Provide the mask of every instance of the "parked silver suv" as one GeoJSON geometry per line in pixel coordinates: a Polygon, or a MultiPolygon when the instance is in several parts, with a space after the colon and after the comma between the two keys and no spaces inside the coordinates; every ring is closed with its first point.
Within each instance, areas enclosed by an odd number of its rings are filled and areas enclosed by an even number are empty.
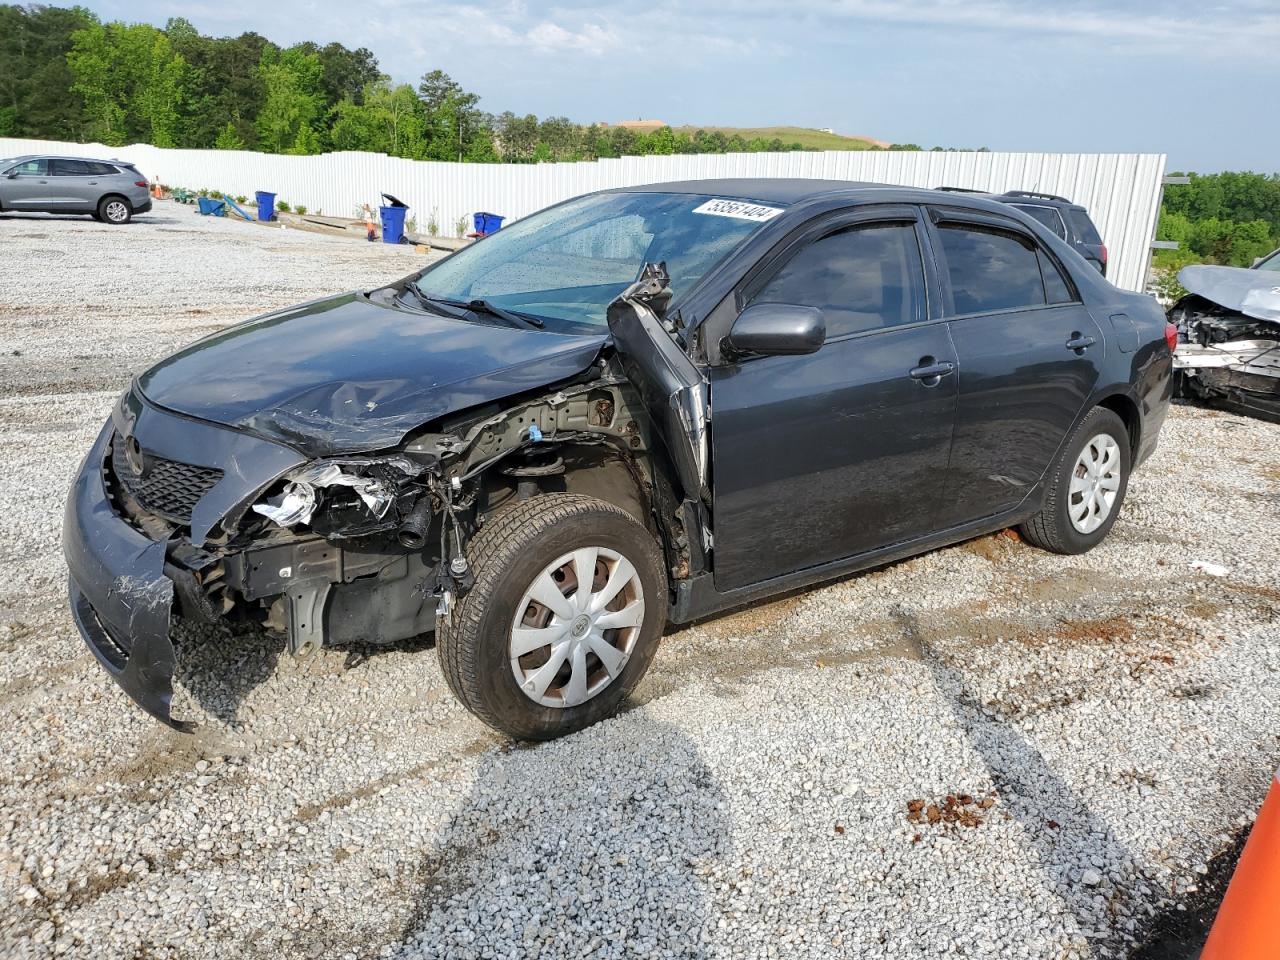
{"type": "Polygon", "coordinates": [[[147,180],[132,164],[117,160],[106,161],[71,157],[28,155],[9,159],[0,159],[0,211],[31,211],[64,214],[90,214],[101,221],[112,224],[128,223],[133,215],[150,211],[152,203],[147,180]]]}

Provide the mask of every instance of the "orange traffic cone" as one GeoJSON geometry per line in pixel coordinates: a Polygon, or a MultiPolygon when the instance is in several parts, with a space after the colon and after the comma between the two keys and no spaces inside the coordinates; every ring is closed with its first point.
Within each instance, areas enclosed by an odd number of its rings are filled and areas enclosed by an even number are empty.
{"type": "Polygon", "coordinates": [[[1280,772],[1277,772],[1240,858],[1199,960],[1276,960],[1280,955],[1280,772]]]}

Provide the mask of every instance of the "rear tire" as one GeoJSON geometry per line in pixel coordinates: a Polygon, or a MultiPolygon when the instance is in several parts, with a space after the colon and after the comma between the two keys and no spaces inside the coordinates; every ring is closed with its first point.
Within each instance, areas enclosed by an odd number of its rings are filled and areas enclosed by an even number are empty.
{"type": "Polygon", "coordinates": [[[472,588],[437,625],[437,648],[442,670],[453,693],[478,719],[516,739],[547,740],[580,730],[613,714],[647,671],[656,652],[667,615],[667,584],[661,553],[653,535],[624,510],[588,496],[547,493],[506,506],[490,517],[468,546],[467,554],[475,580],[472,588]],[[586,591],[579,590],[579,570],[592,579],[586,591]]]}
{"type": "Polygon", "coordinates": [[[132,208],[126,200],[118,196],[108,196],[99,201],[96,212],[97,219],[103,222],[114,225],[121,225],[129,223],[132,217],[132,208]]]}
{"type": "Polygon", "coordinates": [[[1019,527],[1023,538],[1044,550],[1067,555],[1086,553],[1103,540],[1114,524],[1123,504],[1131,467],[1130,439],[1125,424],[1117,414],[1105,407],[1095,407],[1084,418],[1070,437],[1052,470],[1041,511],[1019,527]]]}

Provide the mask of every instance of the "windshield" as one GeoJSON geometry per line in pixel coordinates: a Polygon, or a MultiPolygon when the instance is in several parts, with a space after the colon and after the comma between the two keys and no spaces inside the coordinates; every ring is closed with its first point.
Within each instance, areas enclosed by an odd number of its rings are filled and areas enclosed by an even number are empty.
{"type": "Polygon", "coordinates": [[[780,207],[699,195],[640,192],[598,194],[577,199],[517,221],[480,243],[464,249],[420,274],[418,284],[425,296],[460,302],[483,300],[489,304],[552,321],[551,325],[605,325],[607,306],[638,277],[646,262],[665,262],[675,297],[692,288],[717,262],[766,221],[782,211],[780,207]]]}
{"type": "Polygon", "coordinates": [[[1264,271],[1280,272],[1280,250],[1277,250],[1260,262],[1253,268],[1264,271]]]}

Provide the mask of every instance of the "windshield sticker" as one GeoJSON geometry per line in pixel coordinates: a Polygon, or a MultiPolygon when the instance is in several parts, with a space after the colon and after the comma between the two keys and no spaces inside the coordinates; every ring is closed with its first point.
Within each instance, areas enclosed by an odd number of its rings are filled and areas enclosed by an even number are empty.
{"type": "Polygon", "coordinates": [[[782,209],[743,201],[726,199],[713,199],[707,201],[694,209],[694,213],[727,217],[759,222],[767,221],[781,213],[782,209]]]}

